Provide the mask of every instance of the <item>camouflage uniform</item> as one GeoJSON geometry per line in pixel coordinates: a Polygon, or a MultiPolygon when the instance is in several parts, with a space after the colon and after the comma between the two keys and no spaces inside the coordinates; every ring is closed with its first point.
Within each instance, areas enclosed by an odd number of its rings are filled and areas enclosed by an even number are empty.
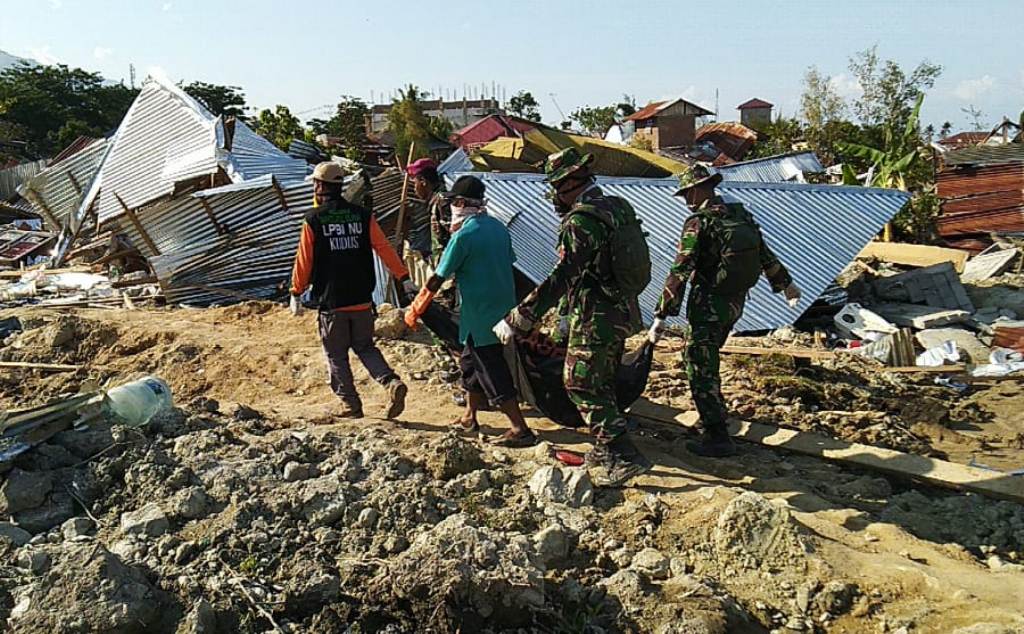
{"type": "Polygon", "coordinates": [[[428,203],[431,235],[432,265],[435,269],[440,260],[444,250],[451,238],[450,226],[451,220],[451,210],[450,201],[441,195],[444,193],[444,186],[439,186],[428,203]]]}
{"type": "Polygon", "coordinates": [[[567,392],[593,433],[603,440],[609,440],[625,432],[626,420],[615,399],[614,376],[624,350],[625,339],[639,329],[640,325],[635,316],[635,300],[624,299],[612,280],[609,225],[595,216],[602,216],[614,226],[621,222],[620,206],[629,204],[620,198],[604,196],[598,187],[594,186],[581,195],[562,220],[559,236],[559,260],[551,274],[518,307],[519,312],[531,320],[540,318],[564,298],[567,303],[569,330],[563,378],[567,392]]]}
{"type": "MultiPolygon", "coordinates": [[[[686,352],[687,370],[692,396],[706,431],[725,431],[727,414],[721,388],[719,351],[744,309],[746,293],[717,294],[712,282],[719,267],[718,255],[722,250],[712,229],[714,215],[727,212],[727,205],[717,196],[704,202],[692,216],[685,222],[676,257],[666,280],[664,289],[656,310],[656,316],[662,318],[679,314],[688,278],[694,280],[687,304],[687,318],[691,331],[686,352]]],[[[791,276],[761,237],[759,252],[759,263],[774,292],[782,292],[792,281],[791,276]]],[[[729,204],[731,210],[747,213],[740,204],[729,204]]],[[[750,222],[757,226],[751,215],[750,222]]]]}

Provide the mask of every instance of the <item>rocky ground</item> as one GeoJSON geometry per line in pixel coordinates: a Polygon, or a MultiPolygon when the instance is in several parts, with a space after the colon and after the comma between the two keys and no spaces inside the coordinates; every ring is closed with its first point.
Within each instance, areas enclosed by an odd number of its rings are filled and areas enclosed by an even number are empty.
{"type": "MultiPolygon", "coordinates": [[[[689,432],[666,424],[641,422],[639,444],[657,463],[654,471],[622,490],[595,490],[584,471],[563,467],[551,458],[552,447],[585,450],[587,437],[531,417],[546,444],[525,450],[498,450],[446,430],[459,410],[424,334],[382,345],[411,385],[409,408],[399,421],[336,421],[310,316],[293,321],[277,305],[258,303],[211,310],[89,311],[73,315],[24,310],[17,313],[26,331],[8,338],[0,358],[89,365],[78,373],[3,375],[0,398],[6,406],[34,404],[103,380],[154,372],[171,383],[177,407],[142,429],[102,425],[86,431],[66,431],[15,461],[0,484],[0,546],[0,616],[13,632],[619,632],[944,632],[998,634],[1024,630],[1024,506],[931,489],[813,459],[748,445],[736,459],[713,461],[696,458],[681,447],[689,432]]],[[[915,383],[894,386],[845,368],[791,367],[775,360],[770,368],[731,364],[730,397],[755,404],[749,415],[844,436],[933,453],[946,442],[921,431],[894,401],[919,393],[942,403],[953,427],[978,396],[915,383]],[[822,411],[866,411],[879,407],[885,416],[853,424],[822,411]]],[[[683,401],[671,354],[660,355],[649,396],[657,402],[683,401]]],[[[1000,442],[1014,424],[980,416],[962,436],[991,434],[1000,442]]],[[[357,373],[370,413],[384,397],[360,369],[357,373]]],[[[484,415],[486,435],[504,428],[500,415],[484,415]]]]}

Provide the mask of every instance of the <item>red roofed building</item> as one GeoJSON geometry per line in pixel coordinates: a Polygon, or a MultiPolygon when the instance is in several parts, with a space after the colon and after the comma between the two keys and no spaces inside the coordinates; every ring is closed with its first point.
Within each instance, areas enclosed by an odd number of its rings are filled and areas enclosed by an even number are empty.
{"type": "Polygon", "coordinates": [[[538,123],[519,117],[508,115],[490,115],[466,126],[452,133],[448,140],[453,144],[467,151],[491,142],[500,137],[517,137],[537,127],[538,123]]]}
{"type": "Polygon", "coordinates": [[[736,107],[740,112],[740,122],[744,125],[751,127],[755,127],[759,124],[764,123],[769,123],[771,119],[773,104],[757,98],[753,98],[736,107]]]}
{"type": "Polygon", "coordinates": [[[672,147],[691,147],[694,142],[697,117],[714,115],[714,113],[700,106],[680,98],[672,100],[653,102],[625,119],[634,122],[635,128],[634,136],[648,137],[655,151],[672,147]]]}

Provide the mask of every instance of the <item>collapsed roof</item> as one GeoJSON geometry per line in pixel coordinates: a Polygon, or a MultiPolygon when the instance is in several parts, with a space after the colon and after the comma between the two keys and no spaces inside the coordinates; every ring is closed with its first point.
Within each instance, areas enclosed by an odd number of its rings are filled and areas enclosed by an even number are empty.
{"type": "MultiPolygon", "coordinates": [[[[789,325],[822,294],[823,290],[909,199],[907,192],[886,189],[781,183],[755,183],[723,182],[717,190],[728,201],[742,202],[757,218],[771,247],[788,268],[803,291],[803,298],[795,311],[779,296],[773,294],[763,279],[749,292],[746,312],[736,327],[739,331],[767,330],[789,325]]],[[[559,220],[545,196],[548,186],[541,175],[475,173],[487,186],[488,211],[508,226],[517,257],[516,268],[536,284],[543,280],[557,263],[556,245],[559,220]]],[[[642,220],[652,253],[652,282],[641,296],[641,309],[648,323],[653,317],[653,311],[676,251],[682,225],[690,213],[683,203],[672,195],[679,183],[673,179],[613,178],[597,177],[606,192],[623,197],[633,205],[642,220]]],[[[454,179],[459,174],[449,174],[445,178],[454,179]]]]}

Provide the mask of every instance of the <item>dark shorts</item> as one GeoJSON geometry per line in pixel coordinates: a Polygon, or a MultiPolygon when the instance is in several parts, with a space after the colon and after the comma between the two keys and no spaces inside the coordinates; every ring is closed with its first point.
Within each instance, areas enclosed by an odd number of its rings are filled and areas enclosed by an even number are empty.
{"type": "Polygon", "coordinates": [[[465,390],[484,394],[492,406],[498,407],[506,401],[518,398],[511,372],[506,362],[501,343],[477,347],[473,345],[471,335],[464,346],[460,359],[460,368],[462,376],[462,385],[465,390]]]}

